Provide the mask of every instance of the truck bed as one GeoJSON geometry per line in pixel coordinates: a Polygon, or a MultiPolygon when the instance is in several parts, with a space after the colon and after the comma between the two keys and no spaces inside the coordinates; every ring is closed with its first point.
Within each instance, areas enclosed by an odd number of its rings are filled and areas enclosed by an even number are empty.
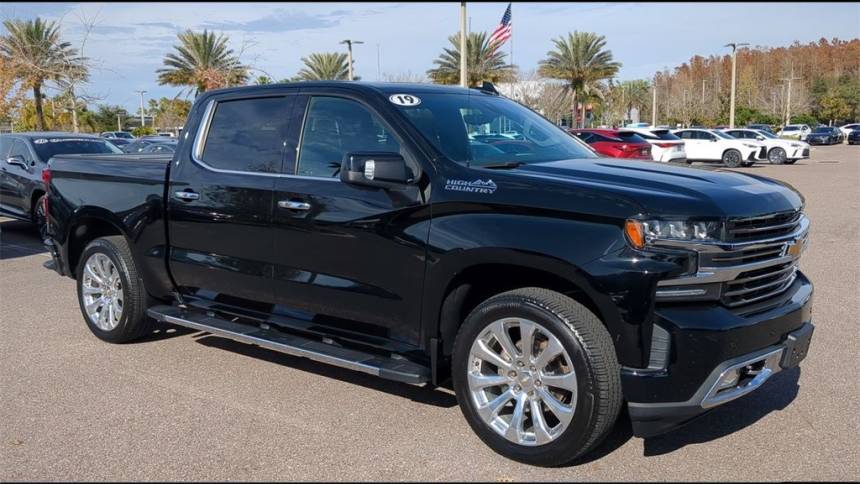
{"type": "MultiPolygon", "coordinates": [[[[166,249],[166,231],[164,225],[164,198],[168,169],[173,155],[155,154],[121,154],[91,155],[58,155],[49,160],[50,180],[49,193],[50,215],[49,230],[57,242],[77,250],[75,239],[87,236],[72,230],[84,219],[97,219],[104,222],[99,230],[109,233],[121,234],[136,242],[130,246],[138,261],[147,261],[139,270],[149,288],[159,288],[159,281],[167,280],[165,266],[162,260],[166,249]]],[[[63,253],[65,265],[63,272],[71,275],[75,271],[77,260],[63,253]]]]}

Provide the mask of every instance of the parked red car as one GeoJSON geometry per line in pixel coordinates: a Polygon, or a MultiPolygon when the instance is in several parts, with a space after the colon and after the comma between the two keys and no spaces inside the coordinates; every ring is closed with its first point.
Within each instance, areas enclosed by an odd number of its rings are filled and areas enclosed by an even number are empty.
{"type": "Polygon", "coordinates": [[[635,132],[615,129],[571,129],[569,132],[591,146],[597,153],[609,157],[615,158],[652,159],[650,144],[635,132]]]}

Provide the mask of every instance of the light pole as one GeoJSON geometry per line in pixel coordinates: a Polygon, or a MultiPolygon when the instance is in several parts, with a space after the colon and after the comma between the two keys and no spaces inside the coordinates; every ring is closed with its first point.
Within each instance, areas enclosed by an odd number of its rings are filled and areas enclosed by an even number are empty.
{"type": "Polygon", "coordinates": [[[460,23],[460,85],[463,87],[468,87],[467,62],[468,53],[467,48],[466,24],[467,20],[466,13],[466,2],[461,2],[460,23]]]}
{"type": "Polygon", "coordinates": [[[653,93],[652,98],[652,124],[651,122],[652,127],[656,127],[657,111],[657,77],[655,76],[652,88],[653,93]]]}
{"type": "Polygon", "coordinates": [[[364,41],[347,39],[340,42],[340,44],[346,44],[348,47],[348,78],[350,81],[354,81],[353,68],[353,61],[352,48],[353,44],[363,44],[364,41]]]}
{"type": "Polygon", "coordinates": [[[792,85],[792,80],[801,80],[801,77],[794,77],[793,63],[791,69],[791,75],[787,78],[781,78],[780,81],[788,82],[787,88],[788,90],[787,94],[786,111],[786,118],[784,124],[786,125],[790,124],[790,108],[792,85]]]}
{"type": "Polygon", "coordinates": [[[142,90],[137,90],[139,91],[134,91],[140,94],[140,110],[141,128],[145,127],[144,106],[144,100],[143,95],[148,91],[142,90]]]}
{"type": "Polygon", "coordinates": [[[731,82],[730,105],[730,114],[729,127],[734,129],[735,113],[735,101],[736,79],[736,53],[737,47],[749,45],[748,43],[728,43],[724,47],[732,47],[732,73],[731,82]]]}

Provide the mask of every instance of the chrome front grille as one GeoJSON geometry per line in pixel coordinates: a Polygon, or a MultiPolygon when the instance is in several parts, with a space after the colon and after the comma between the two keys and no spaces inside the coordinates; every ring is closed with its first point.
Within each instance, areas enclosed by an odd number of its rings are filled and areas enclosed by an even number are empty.
{"type": "Polygon", "coordinates": [[[722,295],[722,303],[729,307],[735,307],[759,301],[781,294],[793,283],[797,275],[797,260],[785,263],[766,267],[741,273],[735,280],[724,283],[722,295]]]}
{"type": "Polygon", "coordinates": [[[793,233],[799,225],[802,217],[802,213],[798,211],[792,211],[757,217],[729,219],[726,224],[726,237],[729,242],[760,240],[778,237],[793,233]]]}
{"type": "MultiPolygon", "coordinates": [[[[780,300],[778,296],[787,291],[797,279],[799,259],[807,244],[808,239],[809,221],[801,212],[789,212],[760,217],[729,220],[725,226],[725,234],[735,240],[706,244],[693,244],[686,246],[698,253],[698,268],[695,274],[659,282],[658,300],[661,294],[682,294],[686,289],[698,291],[688,299],[717,301],[734,311],[745,311],[750,308],[758,312],[772,301],[775,305],[780,300]]],[[[674,303],[680,299],[663,299],[674,303]]]]}
{"type": "Polygon", "coordinates": [[[759,247],[714,253],[704,253],[700,254],[700,264],[707,267],[728,267],[742,265],[779,258],[785,249],[785,243],[777,243],[759,247]]]}

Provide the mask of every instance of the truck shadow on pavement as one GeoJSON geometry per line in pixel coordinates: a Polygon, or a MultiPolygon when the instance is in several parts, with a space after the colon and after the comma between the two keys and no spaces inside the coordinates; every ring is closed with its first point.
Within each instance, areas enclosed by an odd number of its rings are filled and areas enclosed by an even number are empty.
{"type": "Polygon", "coordinates": [[[4,260],[30,256],[48,252],[39,237],[39,233],[36,227],[31,224],[20,221],[7,219],[0,222],[0,260],[4,260]]]}
{"type": "Polygon", "coordinates": [[[207,333],[202,333],[194,338],[196,342],[210,347],[229,351],[253,358],[311,373],[318,376],[334,379],[409,399],[416,402],[437,407],[449,408],[457,405],[456,397],[450,390],[441,388],[435,388],[431,385],[419,386],[396,382],[354,371],[320,363],[304,358],[296,357],[253,345],[237,342],[211,335],[207,333]]]}
{"type": "Polygon", "coordinates": [[[759,420],[772,412],[783,410],[797,397],[799,389],[798,381],[801,373],[799,366],[775,375],[759,389],[745,396],[721,406],[693,421],[681,428],[666,434],[644,440],[644,453],[646,457],[663,455],[677,450],[687,445],[705,443],[718,439],[755,424],[759,420]]]}
{"type": "MultiPolygon", "coordinates": [[[[758,391],[717,408],[680,428],[666,434],[644,440],[644,456],[649,457],[662,455],[676,451],[687,445],[710,442],[731,434],[753,424],[771,412],[782,410],[791,403],[798,394],[800,367],[777,374],[758,391]]],[[[600,460],[622,446],[633,437],[632,424],[625,407],[614,428],[603,442],[591,452],[569,465],[577,466],[600,460]]]]}

